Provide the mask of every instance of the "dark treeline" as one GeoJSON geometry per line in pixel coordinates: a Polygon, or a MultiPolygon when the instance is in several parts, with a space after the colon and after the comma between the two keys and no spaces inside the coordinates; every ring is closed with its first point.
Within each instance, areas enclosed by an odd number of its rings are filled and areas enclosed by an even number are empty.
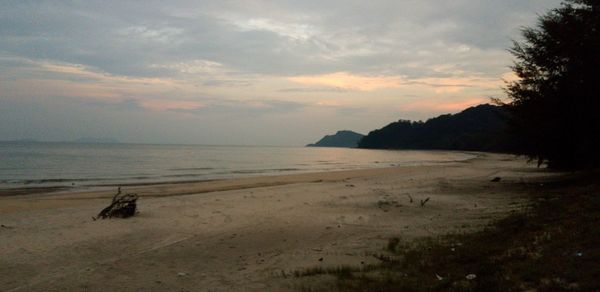
{"type": "Polygon", "coordinates": [[[359,147],[363,148],[384,149],[428,149],[451,150],[487,151],[506,152],[511,148],[507,134],[507,110],[503,107],[486,104],[470,108],[453,115],[449,114],[430,119],[425,122],[414,122],[402,120],[390,124],[378,130],[372,131],[360,141],[359,147]]]}
{"type": "Polygon", "coordinates": [[[517,153],[527,155],[541,163],[546,161],[550,167],[568,169],[597,168],[600,164],[600,73],[600,0],[570,0],[540,18],[536,27],[523,29],[524,42],[515,42],[511,51],[516,58],[513,70],[521,80],[509,84],[507,92],[512,101],[508,104],[512,113],[511,130],[518,138],[517,153]]]}

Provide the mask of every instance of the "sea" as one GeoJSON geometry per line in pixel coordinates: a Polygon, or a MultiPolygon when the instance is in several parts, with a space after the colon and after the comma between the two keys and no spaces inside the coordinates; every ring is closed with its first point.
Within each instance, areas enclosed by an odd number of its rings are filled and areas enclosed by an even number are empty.
{"type": "Polygon", "coordinates": [[[179,145],[125,144],[48,143],[33,142],[0,142],[0,189],[31,187],[96,187],[135,184],[201,181],[267,175],[274,175],[416,165],[429,165],[465,160],[475,157],[474,153],[439,151],[411,151],[334,148],[249,146],[179,145]]]}

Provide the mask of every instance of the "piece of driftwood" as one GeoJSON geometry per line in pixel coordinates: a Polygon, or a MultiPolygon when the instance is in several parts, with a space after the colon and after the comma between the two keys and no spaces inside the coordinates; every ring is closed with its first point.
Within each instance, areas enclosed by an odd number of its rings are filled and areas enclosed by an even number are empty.
{"type": "Polygon", "coordinates": [[[425,200],[421,200],[420,203],[421,207],[424,207],[425,205],[430,199],[428,196],[425,200]]]}
{"type": "Polygon", "coordinates": [[[138,194],[121,194],[121,189],[119,186],[117,194],[113,198],[110,205],[102,210],[94,219],[103,219],[115,217],[120,218],[127,218],[135,215],[137,206],[136,202],[138,198],[138,194]]]}

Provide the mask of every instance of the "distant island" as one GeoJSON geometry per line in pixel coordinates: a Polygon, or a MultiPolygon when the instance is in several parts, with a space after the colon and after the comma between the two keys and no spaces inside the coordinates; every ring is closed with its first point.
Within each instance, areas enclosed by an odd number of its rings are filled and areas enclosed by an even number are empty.
{"type": "Polygon", "coordinates": [[[328,135],[324,137],[314,144],[309,144],[305,146],[310,147],[335,147],[354,148],[358,147],[359,141],[365,136],[362,134],[347,130],[342,130],[333,135],[328,135]]]}
{"type": "Polygon", "coordinates": [[[84,137],[72,140],[56,141],[40,140],[28,138],[23,139],[11,140],[0,141],[0,142],[11,143],[69,143],[92,144],[117,144],[121,142],[116,139],[107,138],[84,137]]]}
{"type": "Polygon", "coordinates": [[[508,112],[504,107],[486,104],[469,108],[459,113],[442,115],[425,121],[427,122],[402,120],[392,123],[380,129],[372,131],[359,142],[358,148],[379,149],[392,149],[455,150],[482,151],[507,152],[510,148],[507,129],[508,112]]]}
{"type": "Polygon", "coordinates": [[[88,137],[84,137],[70,141],[68,142],[88,144],[86,143],[95,144],[113,144],[120,143],[118,140],[110,138],[106,138],[88,137]]]}

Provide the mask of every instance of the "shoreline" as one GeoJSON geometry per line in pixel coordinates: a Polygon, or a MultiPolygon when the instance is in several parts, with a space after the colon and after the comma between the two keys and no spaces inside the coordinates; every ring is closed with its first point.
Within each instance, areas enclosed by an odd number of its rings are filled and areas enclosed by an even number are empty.
{"type": "Polygon", "coordinates": [[[123,192],[137,192],[140,196],[138,203],[140,213],[132,218],[92,221],[92,217],[109,203],[115,189],[89,192],[40,194],[0,197],[0,241],[6,243],[0,247],[0,290],[13,291],[34,290],[118,290],[125,286],[129,290],[192,290],[203,287],[212,291],[244,290],[277,291],[295,289],[302,279],[290,279],[286,275],[305,268],[371,264],[377,261],[371,254],[379,253],[390,237],[399,237],[406,240],[452,233],[469,232],[480,229],[488,223],[523,209],[529,204],[525,184],[551,178],[554,174],[537,168],[511,155],[483,154],[471,160],[432,166],[413,166],[251,178],[184,184],[142,186],[124,188],[123,192]],[[501,182],[490,182],[496,176],[503,178],[501,182]],[[430,199],[423,207],[418,203],[430,199]]]}
{"type": "MultiPolygon", "coordinates": [[[[151,198],[194,195],[259,188],[283,186],[297,184],[331,183],[364,177],[374,177],[382,175],[398,173],[415,168],[414,166],[403,166],[397,167],[373,168],[324,172],[315,172],[296,174],[255,176],[251,177],[227,179],[207,180],[203,181],[144,184],[121,187],[123,193],[136,193],[142,198],[151,198]]],[[[5,213],[51,208],[58,208],[64,203],[66,207],[82,204],[89,200],[110,199],[116,193],[117,185],[86,189],[41,188],[28,194],[29,188],[16,189],[14,194],[0,195],[0,214],[5,213]]],[[[430,168],[435,166],[417,166],[421,168],[430,168]]]]}
{"type": "MultiPolygon", "coordinates": [[[[206,178],[198,179],[176,180],[163,180],[159,177],[154,180],[133,180],[121,183],[101,183],[104,179],[99,179],[96,183],[86,184],[32,184],[28,183],[0,188],[0,197],[8,196],[32,194],[47,194],[59,192],[64,193],[78,193],[102,190],[110,188],[125,187],[134,187],[187,184],[193,184],[216,181],[226,181],[250,179],[262,177],[272,177],[303,175],[309,175],[321,173],[365,171],[374,169],[387,168],[397,168],[421,166],[432,166],[464,162],[484,156],[487,152],[465,151],[439,150],[399,150],[404,152],[411,152],[452,153],[472,156],[467,158],[444,161],[419,161],[417,166],[406,162],[394,165],[393,163],[387,166],[375,166],[378,162],[369,167],[359,167],[353,168],[321,170],[317,169],[307,170],[303,170],[299,169],[291,171],[271,172],[261,169],[255,172],[250,172],[246,175],[237,175],[239,171],[232,171],[229,176],[221,177],[222,176],[212,177],[208,174],[206,178]]],[[[79,179],[69,178],[63,179],[68,182],[77,182],[79,179]]],[[[376,151],[398,151],[398,150],[378,149],[376,151]]],[[[487,153],[488,154],[503,154],[501,153],[487,153]]]]}
{"type": "Polygon", "coordinates": [[[265,187],[278,186],[301,183],[317,183],[325,181],[332,182],[362,177],[370,177],[392,173],[407,169],[419,168],[423,169],[436,167],[450,164],[463,163],[483,158],[487,155],[505,155],[498,153],[494,153],[438,150],[442,152],[454,152],[471,155],[472,157],[465,159],[449,161],[442,161],[430,164],[418,165],[402,165],[390,167],[376,167],[345,170],[322,171],[269,175],[254,175],[242,177],[168,182],[153,182],[124,184],[79,186],[75,187],[63,186],[22,187],[16,188],[0,189],[0,213],[24,211],[29,207],[35,209],[47,207],[51,208],[60,207],[60,201],[71,201],[65,205],[74,205],[73,201],[107,198],[112,198],[117,188],[121,187],[123,192],[135,193],[143,197],[179,196],[265,187]],[[14,203],[23,198],[31,199],[29,206],[14,203]]]}

